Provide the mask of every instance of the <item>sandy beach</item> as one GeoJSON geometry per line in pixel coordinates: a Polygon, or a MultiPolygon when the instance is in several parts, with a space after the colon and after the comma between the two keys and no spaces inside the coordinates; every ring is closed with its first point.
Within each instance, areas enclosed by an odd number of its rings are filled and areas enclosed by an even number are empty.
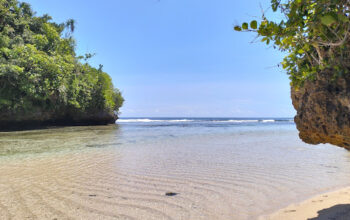
{"type": "MultiPolygon", "coordinates": [[[[0,162],[0,172],[2,177],[0,181],[0,219],[129,219],[243,219],[256,219],[242,213],[234,213],[229,203],[236,199],[229,194],[229,184],[219,180],[215,182],[203,179],[187,179],[171,178],[160,175],[131,175],[114,165],[122,159],[112,152],[96,150],[90,150],[86,152],[67,153],[58,154],[54,156],[42,155],[34,159],[11,159],[0,162]]],[[[325,219],[350,219],[350,187],[319,195],[298,204],[293,204],[270,215],[260,216],[259,220],[282,220],[325,219]]]]}
{"type": "Polygon", "coordinates": [[[104,219],[230,219],[231,212],[230,207],[224,201],[229,198],[222,193],[222,189],[209,181],[203,180],[201,182],[182,179],[173,179],[160,176],[155,177],[127,174],[113,165],[121,158],[116,158],[115,155],[91,151],[87,153],[81,152],[74,155],[56,155],[55,158],[47,157],[25,160],[10,160],[0,163],[0,171],[1,175],[0,184],[0,219],[104,219]],[[216,206],[214,202],[220,202],[221,206],[216,206]]]}
{"type": "MultiPolygon", "coordinates": [[[[271,123],[248,122],[239,127],[235,124],[208,121],[188,122],[143,122],[134,124],[130,122],[114,126],[90,127],[69,127],[17,132],[0,133],[0,220],[15,219],[135,219],[214,220],[246,220],[257,219],[261,216],[270,214],[292,203],[297,203],[320,193],[327,192],[347,186],[349,182],[350,154],[342,149],[325,145],[316,147],[304,144],[298,139],[294,126],[288,122],[271,123]]],[[[317,207],[308,212],[300,211],[300,213],[316,216],[318,210],[342,203],[335,201],[334,203],[316,202],[317,207]]],[[[273,215],[274,219],[285,219],[284,214],[291,219],[299,219],[299,211],[282,212],[273,215]]]]}
{"type": "Polygon", "coordinates": [[[271,215],[264,216],[260,217],[260,220],[304,220],[308,219],[313,220],[326,220],[330,219],[335,220],[346,220],[350,219],[350,187],[346,187],[332,192],[322,194],[311,198],[298,204],[292,204],[287,207],[282,209],[271,215]]]}

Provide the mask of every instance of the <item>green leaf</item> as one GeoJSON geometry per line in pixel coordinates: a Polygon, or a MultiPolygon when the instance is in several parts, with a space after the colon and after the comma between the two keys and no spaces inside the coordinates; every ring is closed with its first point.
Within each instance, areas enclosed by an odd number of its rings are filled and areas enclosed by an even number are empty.
{"type": "Polygon", "coordinates": [[[242,28],[239,26],[235,26],[234,29],[236,31],[242,31],[242,28]]]}
{"type": "Polygon", "coordinates": [[[244,22],[242,25],[242,28],[245,30],[249,29],[248,28],[248,23],[244,22]]]}
{"type": "Polygon", "coordinates": [[[280,3],[281,2],[277,0],[273,0],[271,1],[272,5],[272,8],[274,12],[277,10],[280,3]]]}
{"type": "Polygon", "coordinates": [[[250,27],[253,29],[257,29],[257,22],[258,21],[254,20],[250,22],[250,27]]]}
{"type": "Polygon", "coordinates": [[[309,44],[305,44],[303,47],[303,49],[307,51],[310,50],[310,45],[309,44]]]}
{"type": "Polygon", "coordinates": [[[326,15],[322,17],[321,18],[322,25],[323,24],[327,26],[329,26],[336,22],[336,20],[332,15],[328,14],[329,15],[326,15]]]}
{"type": "Polygon", "coordinates": [[[281,63],[284,70],[285,69],[288,67],[288,63],[285,61],[284,61],[281,63]]]}
{"type": "Polygon", "coordinates": [[[300,49],[296,52],[299,54],[303,54],[305,51],[302,49],[300,49]]]}
{"type": "Polygon", "coordinates": [[[349,18],[345,15],[343,14],[338,14],[338,20],[345,22],[349,22],[349,18]]]}

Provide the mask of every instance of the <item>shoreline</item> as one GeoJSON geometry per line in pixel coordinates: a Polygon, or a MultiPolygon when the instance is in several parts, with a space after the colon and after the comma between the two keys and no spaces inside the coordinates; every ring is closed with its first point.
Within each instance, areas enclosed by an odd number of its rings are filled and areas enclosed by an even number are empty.
{"type": "Polygon", "coordinates": [[[0,213],[5,213],[3,218],[22,219],[30,218],[35,219],[114,219],[118,218],[143,219],[188,219],[195,220],[212,219],[221,220],[234,219],[238,220],[257,219],[263,215],[269,215],[293,203],[299,203],[316,195],[336,190],[349,185],[350,174],[346,171],[350,169],[349,153],[343,149],[324,145],[317,148],[300,142],[293,124],[273,125],[238,128],[234,126],[210,127],[211,123],[195,124],[189,129],[184,129],[181,123],[170,127],[164,126],[169,123],[158,123],[157,126],[138,124],[132,126],[116,125],[109,126],[69,127],[10,133],[0,133],[0,172],[4,178],[0,178],[0,213]]]}
{"type": "Polygon", "coordinates": [[[317,195],[298,203],[293,203],[275,212],[265,215],[259,216],[259,220],[301,220],[308,219],[312,220],[335,219],[350,219],[350,186],[346,186],[338,189],[320,194],[317,195]]]}

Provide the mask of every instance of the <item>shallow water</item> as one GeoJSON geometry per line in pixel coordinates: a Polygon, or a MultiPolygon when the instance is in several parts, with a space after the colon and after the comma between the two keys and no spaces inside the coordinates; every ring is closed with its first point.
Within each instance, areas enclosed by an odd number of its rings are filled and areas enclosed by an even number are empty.
{"type": "Polygon", "coordinates": [[[47,219],[47,218],[122,219],[253,219],[261,215],[270,213],[293,202],[297,202],[319,193],[335,189],[350,184],[350,155],[348,151],[329,145],[314,146],[305,144],[299,140],[295,125],[288,119],[166,119],[123,119],[114,126],[53,128],[45,130],[0,133],[0,212],[9,218],[47,219]],[[167,191],[177,193],[173,196],[166,196],[167,191]]]}

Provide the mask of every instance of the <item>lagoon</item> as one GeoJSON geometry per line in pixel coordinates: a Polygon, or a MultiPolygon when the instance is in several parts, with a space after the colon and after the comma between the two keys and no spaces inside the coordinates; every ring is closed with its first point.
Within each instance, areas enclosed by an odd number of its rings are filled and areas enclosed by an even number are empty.
{"type": "Polygon", "coordinates": [[[315,195],[337,189],[349,185],[350,152],[330,145],[308,145],[299,140],[297,131],[292,119],[286,118],[123,118],[118,120],[116,125],[88,127],[62,127],[37,130],[0,133],[0,210],[3,218],[24,219],[164,219],[256,219],[260,216],[272,213],[292,203],[299,202],[315,195]]]}

